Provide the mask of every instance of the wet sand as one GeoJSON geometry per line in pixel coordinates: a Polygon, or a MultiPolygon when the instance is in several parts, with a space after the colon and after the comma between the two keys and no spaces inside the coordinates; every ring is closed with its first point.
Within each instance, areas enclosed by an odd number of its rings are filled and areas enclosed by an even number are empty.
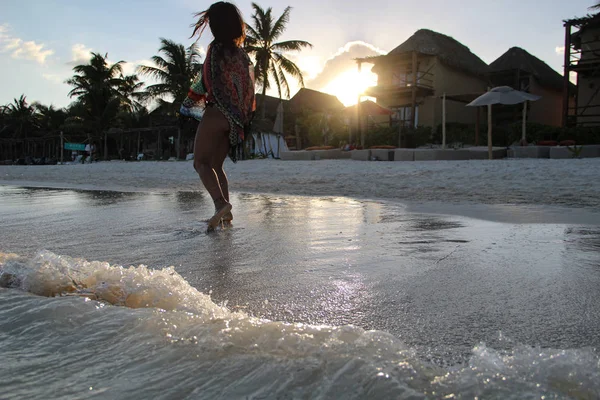
{"type": "MultiPolygon", "coordinates": [[[[268,193],[310,196],[341,196],[363,199],[381,199],[414,203],[433,202],[463,205],[502,205],[506,204],[556,206],[597,209],[600,202],[600,158],[575,160],[525,159],[414,162],[364,162],[348,160],[293,161],[265,160],[251,160],[236,163],[226,161],[225,167],[232,189],[244,193],[268,193]]],[[[200,182],[191,162],[120,162],[116,161],[82,165],[30,166],[0,166],[0,184],[33,187],[70,188],[74,189],[152,192],[171,193],[177,191],[203,191],[200,182]]]]}
{"type": "MultiPolygon", "coordinates": [[[[125,265],[145,264],[156,269],[172,265],[190,284],[229,308],[272,320],[341,326],[347,324],[390,332],[419,353],[419,357],[447,365],[465,361],[474,346],[482,342],[497,349],[516,344],[560,348],[600,347],[600,300],[596,293],[600,280],[600,225],[592,212],[580,214],[569,223],[558,217],[560,208],[532,208],[514,206],[497,208],[494,221],[453,215],[438,207],[332,197],[285,196],[236,193],[232,198],[235,217],[233,227],[206,235],[203,220],[209,217],[211,203],[199,192],[145,193],[27,189],[7,186],[0,188],[1,251],[29,255],[43,248],[58,254],[125,265]],[[526,223],[520,222],[523,215],[535,215],[526,223]]],[[[494,215],[493,209],[481,207],[463,214],[494,215]]]]}

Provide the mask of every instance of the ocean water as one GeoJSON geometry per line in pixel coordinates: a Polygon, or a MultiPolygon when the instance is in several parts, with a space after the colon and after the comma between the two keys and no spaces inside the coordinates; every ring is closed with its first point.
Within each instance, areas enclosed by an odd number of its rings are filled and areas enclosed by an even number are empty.
{"type": "Polygon", "coordinates": [[[7,187],[0,189],[0,399],[95,398],[475,398],[562,398],[591,399],[600,398],[600,301],[597,290],[600,279],[600,229],[593,212],[571,224],[554,221],[558,209],[534,211],[536,223],[510,223],[510,213],[521,216],[527,209],[496,208],[496,221],[412,212],[403,205],[336,198],[280,197],[236,194],[233,201],[237,216],[232,227],[206,236],[203,221],[210,209],[205,198],[195,193],[137,194],[29,189],[7,187]]]}

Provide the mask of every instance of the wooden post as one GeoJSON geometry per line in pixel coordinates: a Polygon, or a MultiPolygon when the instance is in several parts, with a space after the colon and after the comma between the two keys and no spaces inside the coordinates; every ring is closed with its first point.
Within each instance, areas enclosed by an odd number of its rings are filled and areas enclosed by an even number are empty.
{"type": "Polygon", "coordinates": [[[121,149],[124,148],[124,143],[123,132],[121,132],[119,136],[119,146],[118,150],[119,158],[120,159],[122,155],[121,153],[121,149]]]}
{"type": "Polygon", "coordinates": [[[564,63],[563,86],[563,111],[562,126],[566,127],[568,122],[569,108],[569,97],[570,89],[569,91],[570,81],[570,58],[571,36],[571,24],[567,22],[565,25],[565,40],[564,63]]]}
{"type": "Polygon", "coordinates": [[[402,148],[402,125],[400,121],[398,121],[398,147],[401,148],[402,148]]]}
{"type": "Polygon", "coordinates": [[[158,159],[162,158],[162,153],[161,155],[160,153],[161,145],[161,134],[160,129],[157,134],[157,139],[156,152],[155,157],[159,157],[158,159]],[[158,155],[160,154],[160,156],[158,155]]]}
{"type": "Polygon", "coordinates": [[[476,115],[475,134],[475,146],[478,146],[479,144],[479,140],[480,120],[480,107],[475,107],[476,111],[476,115]]]}
{"type": "Polygon", "coordinates": [[[492,105],[488,105],[488,151],[489,159],[492,160],[493,158],[492,134],[492,105]]]}
{"type": "Polygon", "coordinates": [[[62,130],[60,133],[60,156],[61,164],[65,163],[64,162],[64,135],[62,130]]]}
{"type": "Polygon", "coordinates": [[[523,117],[522,126],[522,143],[525,143],[526,139],[526,133],[527,113],[527,106],[528,102],[526,101],[525,100],[523,104],[522,119],[523,117]]]}
{"type": "Polygon", "coordinates": [[[351,125],[352,127],[351,118],[347,118],[346,123],[347,121],[348,131],[348,145],[351,146],[352,144],[352,130],[351,125]]]}
{"type": "MultiPolygon", "coordinates": [[[[520,83],[521,79],[521,71],[522,70],[518,69],[516,75],[516,83],[514,89],[521,91],[520,83]]],[[[518,107],[515,106],[513,109],[513,121],[517,122],[516,121],[518,120],[519,112],[518,107]]]]}
{"type": "MultiPolygon", "coordinates": [[[[362,128],[361,113],[361,93],[359,93],[357,97],[357,133],[359,138],[360,136],[361,145],[364,149],[365,141],[364,132],[362,128]]],[[[362,61],[358,60],[358,73],[360,77],[360,75],[362,71],[362,61]]]]}
{"type": "Polygon", "coordinates": [[[415,127],[416,109],[417,79],[418,69],[417,56],[417,52],[413,50],[412,55],[412,88],[411,111],[411,129],[415,127]]]}
{"type": "Polygon", "coordinates": [[[296,148],[296,150],[301,150],[302,146],[301,145],[300,128],[297,122],[295,124],[296,148]]]}
{"type": "Polygon", "coordinates": [[[107,143],[108,135],[107,131],[105,131],[104,136],[104,160],[107,161],[108,159],[108,147],[107,143]]]}
{"type": "Polygon", "coordinates": [[[182,125],[179,121],[177,138],[176,147],[176,160],[180,160],[181,139],[182,129],[181,125],[182,125]]]}
{"type": "Polygon", "coordinates": [[[442,101],[442,148],[445,149],[446,147],[446,94],[444,91],[442,101]]]}

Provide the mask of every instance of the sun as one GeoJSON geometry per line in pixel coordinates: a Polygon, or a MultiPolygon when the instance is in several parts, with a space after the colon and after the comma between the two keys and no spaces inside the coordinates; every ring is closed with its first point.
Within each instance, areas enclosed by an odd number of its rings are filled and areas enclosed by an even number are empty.
{"type": "Polygon", "coordinates": [[[363,93],[368,87],[375,86],[377,83],[377,75],[373,73],[370,69],[364,69],[359,73],[357,68],[347,70],[341,73],[324,87],[322,91],[336,96],[345,106],[350,106],[356,104],[358,99],[358,95],[363,93]]]}

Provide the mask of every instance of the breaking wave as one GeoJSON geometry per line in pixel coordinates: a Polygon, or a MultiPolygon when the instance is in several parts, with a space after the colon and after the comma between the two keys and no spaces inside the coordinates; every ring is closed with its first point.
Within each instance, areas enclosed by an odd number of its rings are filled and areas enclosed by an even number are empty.
{"type": "Polygon", "coordinates": [[[68,398],[93,396],[97,398],[490,398],[566,398],[591,399],[600,397],[600,359],[594,349],[544,349],[516,345],[509,351],[498,351],[481,344],[475,347],[467,364],[444,368],[423,361],[416,350],[405,345],[397,338],[382,331],[366,331],[356,326],[319,326],[272,321],[229,310],[226,304],[215,304],[210,296],[195,289],[172,268],[152,269],[143,265],[127,267],[57,255],[48,251],[41,251],[31,258],[0,252],[0,348],[4,361],[0,363],[1,389],[9,398],[68,398]]]}

